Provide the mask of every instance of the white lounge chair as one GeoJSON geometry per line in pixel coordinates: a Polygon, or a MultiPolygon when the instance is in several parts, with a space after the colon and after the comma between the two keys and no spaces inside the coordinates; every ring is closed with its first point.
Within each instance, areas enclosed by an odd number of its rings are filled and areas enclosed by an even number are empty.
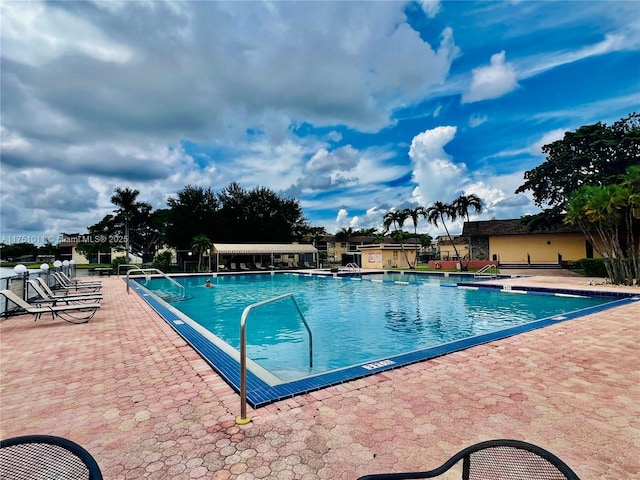
{"type": "Polygon", "coordinates": [[[59,286],[64,289],[68,290],[87,291],[91,291],[96,292],[102,288],[102,283],[93,283],[85,282],[75,284],[70,282],[63,276],[58,272],[53,273],[54,277],[57,281],[59,286]]]}
{"type": "Polygon", "coordinates": [[[55,305],[58,303],[69,304],[84,303],[88,302],[95,303],[99,303],[102,299],[102,294],[72,295],[50,295],[43,289],[41,284],[35,280],[27,280],[28,282],[40,297],[38,302],[47,303],[51,303],[55,305]]]}
{"type": "Polygon", "coordinates": [[[64,290],[57,292],[52,291],[48,284],[40,277],[36,277],[34,281],[38,282],[43,291],[50,297],[55,298],[63,298],[84,297],[89,296],[98,298],[102,299],[102,293],[98,292],[72,293],[68,290],[64,290]]]}
{"type": "Polygon", "coordinates": [[[100,307],[100,303],[93,303],[58,306],[52,305],[44,305],[36,306],[29,303],[18,296],[13,292],[9,290],[1,290],[0,295],[4,296],[7,300],[16,305],[25,313],[31,314],[35,316],[34,321],[38,320],[43,314],[51,313],[52,318],[58,317],[70,323],[85,323],[91,320],[100,307]]]}
{"type": "Polygon", "coordinates": [[[76,278],[71,278],[66,274],[64,272],[60,271],[61,272],[56,272],[58,275],[65,279],[68,284],[77,285],[102,285],[101,281],[99,280],[83,280],[76,278]]]}

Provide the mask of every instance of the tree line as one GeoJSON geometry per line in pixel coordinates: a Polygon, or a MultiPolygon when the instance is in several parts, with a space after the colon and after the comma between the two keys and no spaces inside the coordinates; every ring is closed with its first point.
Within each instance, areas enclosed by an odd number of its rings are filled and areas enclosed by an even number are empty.
{"type": "Polygon", "coordinates": [[[224,243],[238,243],[248,241],[267,243],[299,241],[311,229],[297,200],[281,197],[268,188],[258,187],[248,190],[234,182],[217,193],[210,188],[188,185],[167,200],[167,207],[153,211],[149,203],[137,200],[140,192],[134,189],[117,187],[110,201],[117,207],[113,214],[108,214],[98,223],[88,228],[90,238],[105,240],[81,243],[77,248],[89,258],[99,251],[108,251],[111,247],[122,248],[142,258],[144,262],[151,262],[160,248],[169,246],[179,250],[190,250],[201,254],[209,248],[213,241],[224,243]],[[127,243],[109,241],[117,231],[127,243]]]}
{"type": "Polygon", "coordinates": [[[640,283],[640,114],[633,113],[609,126],[600,122],[593,125],[582,126],[573,132],[566,132],[563,138],[544,146],[542,150],[547,155],[546,162],[524,173],[525,183],[517,189],[516,193],[531,190],[536,204],[544,210],[539,214],[524,219],[533,228],[551,228],[560,222],[578,226],[602,258],[609,278],[613,283],[630,285],[640,283]]]}
{"type": "MultiPolygon", "coordinates": [[[[524,182],[514,193],[531,191],[535,204],[543,210],[539,214],[526,216],[521,220],[533,230],[552,230],[563,223],[578,226],[602,258],[609,278],[615,283],[637,284],[640,279],[640,115],[633,113],[610,125],[599,122],[566,132],[563,138],[541,147],[547,160],[524,174],[524,182]]],[[[209,248],[213,241],[228,243],[244,242],[285,243],[310,239],[315,243],[327,233],[323,227],[312,227],[303,216],[300,204],[296,199],[282,198],[269,188],[259,187],[248,190],[234,182],[217,193],[209,188],[188,185],[167,200],[167,208],[153,210],[149,204],[138,199],[140,191],[128,188],[115,188],[111,201],[118,208],[88,229],[92,241],[79,245],[80,252],[89,257],[114,247],[126,248],[147,262],[152,261],[160,248],[166,245],[179,250],[192,250],[200,255],[209,248]]],[[[422,218],[435,227],[443,226],[458,258],[461,258],[447,224],[458,219],[469,221],[469,212],[482,213],[482,203],[476,195],[462,195],[451,203],[437,202],[430,206],[391,210],[382,219],[382,233],[374,229],[361,230],[343,229],[336,234],[338,240],[347,241],[355,235],[381,237],[390,233],[404,247],[405,240],[413,237],[416,250],[418,241],[424,244],[430,237],[417,235],[418,222],[422,218]],[[402,229],[410,221],[413,225],[413,235],[402,229]]],[[[40,248],[31,245],[2,245],[5,259],[11,253],[51,252],[55,248],[51,243],[40,248]]]]}

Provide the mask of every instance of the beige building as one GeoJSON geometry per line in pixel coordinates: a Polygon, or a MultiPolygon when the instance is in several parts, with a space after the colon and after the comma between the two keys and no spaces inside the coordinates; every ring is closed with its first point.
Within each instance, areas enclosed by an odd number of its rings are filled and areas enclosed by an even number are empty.
{"type": "Polygon", "coordinates": [[[469,245],[467,239],[461,236],[452,236],[450,240],[448,236],[439,236],[436,240],[437,245],[441,261],[442,260],[458,260],[461,258],[469,258],[469,245]]]}
{"type": "Polygon", "coordinates": [[[532,230],[519,219],[466,222],[463,228],[463,237],[471,239],[472,258],[480,260],[490,260],[497,261],[501,264],[556,264],[588,258],[599,258],[593,247],[579,228],[566,225],[561,225],[552,230],[532,230]]]}
{"type": "Polygon", "coordinates": [[[383,243],[374,245],[362,245],[357,247],[361,254],[362,269],[378,269],[401,268],[407,268],[415,263],[416,251],[414,247],[410,245],[404,245],[404,247],[398,244],[386,244],[383,243]]]}
{"type": "MultiPolygon", "coordinates": [[[[90,260],[83,254],[78,251],[78,247],[79,243],[92,240],[90,235],[72,234],[61,233],[62,241],[58,244],[60,260],[72,260],[77,264],[91,264],[89,263],[102,264],[111,263],[116,258],[120,257],[125,258],[126,252],[122,249],[111,248],[101,252],[97,252],[96,256],[90,260]]],[[[132,253],[129,255],[131,263],[142,263],[142,258],[132,253]]]]}

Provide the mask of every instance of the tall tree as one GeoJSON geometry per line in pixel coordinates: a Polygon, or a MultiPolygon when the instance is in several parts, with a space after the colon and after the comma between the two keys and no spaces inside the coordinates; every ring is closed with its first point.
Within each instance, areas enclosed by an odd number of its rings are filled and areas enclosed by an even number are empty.
{"type": "MultiPolygon", "coordinates": [[[[455,210],[458,216],[466,219],[467,223],[470,221],[469,212],[472,209],[478,214],[482,212],[482,203],[480,198],[474,194],[465,195],[463,194],[453,201],[452,206],[455,210]]],[[[468,265],[472,258],[472,249],[470,235],[467,239],[467,243],[469,246],[469,256],[467,261],[467,265],[465,269],[468,269],[468,265]]]]}
{"type": "Polygon", "coordinates": [[[198,272],[202,271],[202,261],[204,252],[208,252],[212,245],[212,241],[207,235],[203,234],[197,234],[192,240],[192,244],[191,246],[192,250],[198,254],[198,272]]]}
{"type": "Polygon", "coordinates": [[[250,240],[256,242],[289,242],[302,239],[303,235],[309,231],[309,227],[303,215],[299,202],[293,199],[283,198],[270,189],[263,187],[257,187],[251,190],[245,190],[238,184],[234,182],[222,190],[218,196],[221,206],[221,228],[220,235],[223,241],[229,242],[250,240]]]}
{"type": "Polygon", "coordinates": [[[437,228],[439,222],[441,222],[453,247],[456,257],[460,259],[460,256],[453,239],[446,224],[446,218],[454,222],[457,218],[456,210],[452,205],[437,201],[433,205],[427,208],[427,221],[437,228]]]}
{"type": "Polygon", "coordinates": [[[407,218],[411,218],[414,228],[415,257],[415,264],[410,268],[417,268],[418,258],[418,239],[417,230],[418,222],[420,217],[427,218],[427,213],[425,208],[421,206],[418,206],[412,209],[408,208],[404,210],[405,215],[406,213],[407,218]]]}
{"type": "Polygon", "coordinates": [[[640,157],[640,114],[633,113],[609,126],[600,122],[578,128],[575,132],[566,132],[563,139],[555,141],[542,147],[542,152],[548,156],[545,162],[524,174],[525,182],[515,192],[520,193],[531,190],[536,205],[542,207],[547,205],[558,211],[563,211],[570,194],[584,185],[601,186],[617,183],[619,176],[625,173],[627,168],[637,164],[640,157]]]}
{"type": "Polygon", "coordinates": [[[621,226],[625,221],[627,209],[630,208],[629,202],[630,192],[626,189],[618,185],[614,184],[602,187],[586,185],[573,193],[570,197],[567,207],[565,222],[571,225],[578,225],[603,259],[609,278],[615,283],[631,284],[634,276],[631,269],[632,265],[628,260],[630,258],[622,245],[620,236],[621,226]]]}
{"type": "MultiPolygon", "coordinates": [[[[121,222],[124,226],[124,233],[125,255],[126,262],[130,263],[130,247],[132,243],[132,231],[131,226],[133,222],[136,227],[144,224],[152,207],[148,203],[138,201],[137,198],[140,193],[137,189],[115,187],[114,194],[111,198],[111,202],[119,208],[115,210],[116,215],[115,222],[121,222]]],[[[137,238],[137,230],[133,230],[133,234],[137,238]]],[[[138,248],[137,254],[141,252],[138,248]]],[[[138,246],[134,239],[134,244],[138,246]]]]}
{"type": "Polygon", "coordinates": [[[214,234],[219,227],[218,223],[219,219],[218,213],[220,209],[219,203],[215,193],[211,189],[198,186],[187,185],[174,196],[169,197],[167,201],[169,207],[166,220],[167,224],[166,237],[169,244],[178,249],[190,249],[192,240],[197,235],[202,233],[211,238],[215,238],[214,234]]]}
{"type": "Polygon", "coordinates": [[[391,227],[393,227],[392,234],[399,241],[403,255],[408,266],[412,265],[404,248],[404,237],[402,234],[402,228],[408,216],[405,210],[391,210],[383,218],[383,228],[385,232],[390,232],[391,227]]]}

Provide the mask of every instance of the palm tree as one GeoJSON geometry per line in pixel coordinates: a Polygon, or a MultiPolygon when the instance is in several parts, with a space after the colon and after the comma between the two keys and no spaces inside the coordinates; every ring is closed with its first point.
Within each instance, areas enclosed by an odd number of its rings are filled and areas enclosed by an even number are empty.
{"type": "MultiPolygon", "coordinates": [[[[462,195],[453,201],[452,205],[456,212],[456,214],[464,219],[469,223],[469,210],[472,209],[478,214],[482,212],[482,203],[480,198],[474,194],[470,194],[468,195],[462,195]]],[[[469,235],[468,239],[469,251],[469,257],[467,263],[467,269],[472,257],[471,239],[469,235]]]]}
{"type": "Polygon", "coordinates": [[[212,244],[212,242],[208,236],[204,234],[198,234],[193,238],[191,247],[194,252],[198,253],[199,257],[198,262],[198,271],[202,271],[201,268],[202,263],[203,253],[209,250],[212,244]]]}
{"type": "Polygon", "coordinates": [[[425,208],[421,206],[417,206],[416,208],[412,209],[408,208],[404,210],[405,215],[406,213],[407,218],[411,218],[414,226],[415,257],[415,262],[412,268],[417,268],[418,258],[418,241],[417,228],[419,217],[426,218],[427,214],[425,208]]]}
{"type": "Polygon", "coordinates": [[[119,207],[115,212],[124,220],[125,226],[125,230],[124,234],[125,238],[126,263],[130,262],[129,254],[130,250],[130,231],[129,233],[130,222],[141,207],[147,205],[143,202],[138,202],[137,198],[140,192],[135,189],[115,187],[114,194],[111,198],[111,203],[119,207]]]}
{"type": "Polygon", "coordinates": [[[401,234],[401,230],[408,216],[405,210],[399,210],[397,211],[389,211],[383,218],[383,227],[385,232],[389,232],[391,226],[393,226],[393,231],[398,239],[400,243],[402,251],[406,261],[409,266],[411,265],[409,261],[408,256],[404,248],[403,238],[401,234]]]}
{"type": "Polygon", "coordinates": [[[456,209],[452,205],[437,201],[427,209],[427,219],[428,223],[438,227],[438,222],[441,221],[443,226],[452,245],[457,258],[460,258],[458,251],[446,225],[445,218],[455,221],[457,217],[456,209]]]}
{"type": "Polygon", "coordinates": [[[567,204],[567,213],[563,222],[572,225],[577,224],[589,239],[602,258],[609,277],[615,284],[632,282],[632,274],[630,266],[625,259],[625,255],[619,237],[620,227],[624,219],[625,212],[628,208],[629,190],[618,185],[613,184],[602,187],[586,185],[573,192],[567,204]]]}

